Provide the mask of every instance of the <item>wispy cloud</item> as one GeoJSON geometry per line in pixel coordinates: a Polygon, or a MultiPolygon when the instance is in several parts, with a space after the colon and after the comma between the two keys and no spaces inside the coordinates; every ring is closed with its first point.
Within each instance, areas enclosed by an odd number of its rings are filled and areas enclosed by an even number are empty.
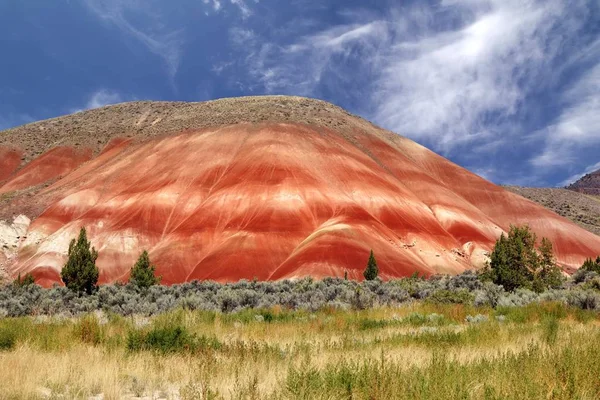
{"type": "MultiPolygon", "coordinates": [[[[418,18],[411,16],[401,16],[395,21],[394,28],[397,33],[407,32],[407,27],[415,26],[417,34],[412,40],[401,39],[394,43],[386,57],[381,77],[373,94],[373,100],[379,102],[376,118],[386,126],[435,146],[436,150],[446,153],[458,146],[463,147],[468,143],[485,142],[499,138],[498,126],[515,117],[527,95],[541,82],[535,77],[551,65],[561,44],[550,32],[560,23],[561,32],[568,37],[578,28],[563,1],[493,1],[445,1],[438,13],[453,13],[458,20],[459,29],[439,30],[439,21],[430,9],[418,18]]],[[[411,36],[409,28],[407,36],[411,36]]]]}
{"type": "MultiPolygon", "coordinates": [[[[163,59],[165,63],[169,77],[173,79],[177,72],[181,61],[183,40],[181,29],[170,29],[161,19],[160,12],[156,14],[153,1],[125,0],[84,0],[91,11],[102,20],[114,26],[142,43],[150,52],[163,59]]],[[[218,4],[218,0],[213,3],[218,4]]]]}
{"type": "MultiPolygon", "coordinates": [[[[285,90],[301,95],[312,95],[315,89],[322,81],[324,72],[335,63],[359,56],[353,51],[360,48],[361,56],[369,52],[371,58],[386,41],[388,32],[386,21],[373,21],[364,24],[352,23],[333,27],[310,35],[304,36],[286,45],[278,45],[271,43],[263,43],[248,56],[250,74],[270,92],[285,90]]],[[[343,74],[341,70],[337,72],[339,77],[343,74]]]]}
{"type": "Polygon", "coordinates": [[[443,152],[466,142],[485,142],[497,134],[493,127],[514,115],[531,88],[526,79],[547,67],[561,45],[549,32],[560,22],[563,35],[569,35],[578,28],[564,1],[552,0],[543,3],[530,0],[494,0],[478,1],[443,1],[438,8],[392,8],[386,15],[365,17],[358,13],[345,13],[356,22],[337,26],[297,38],[287,45],[264,43],[250,54],[251,73],[270,91],[293,88],[307,95],[322,82],[323,72],[333,62],[337,67],[353,54],[359,54],[353,67],[375,71],[375,82],[369,88],[371,102],[376,105],[373,117],[388,128],[435,145],[436,149],[443,152]],[[445,29],[440,29],[449,14],[455,23],[445,29]]]}
{"type": "Polygon", "coordinates": [[[532,159],[532,165],[539,167],[557,167],[570,164],[577,158],[580,151],[591,146],[600,145],[600,53],[599,51],[597,64],[594,68],[585,74],[568,90],[564,94],[562,99],[565,106],[555,123],[537,133],[545,138],[545,146],[541,154],[532,159]]]}
{"type": "MultiPolygon", "coordinates": [[[[583,46],[582,29],[592,6],[589,0],[442,0],[433,7],[416,1],[412,6],[395,6],[379,13],[353,9],[339,14],[344,23],[319,29],[314,26],[300,34],[277,37],[256,37],[244,42],[241,30],[230,37],[231,43],[248,52],[245,60],[255,91],[280,92],[312,96],[334,92],[337,99],[349,96],[360,112],[387,128],[412,138],[447,156],[463,153],[478,153],[464,157],[478,158],[478,170],[488,177],[510,175],[506,173],[493,173],[489,159],[493,154],[497,166],[502,152],[509,152],[514,143],[537,149],[524,152],[519,161],[527,169],[569,162],[579,145],[600,142],[600,73],[589,69],[600,62],[593,59],[600,53],[600,43],[583,46]],[[561,92],[565,75],[581,69],[589,71],[567,90],[558,106],[559,117],[545,128],[549,118],[544,116],[537,120],[532,115],[551,102],[536,97],[543,93],[561,92]],[[353,86],[358,79],[363,84],[353,86]],[[332,88],[333,80],[340,83],[332,88]]],[[[536,171],[526,171],[530,182],[544,175],[532,176],[536,171]]]]}
{"type": "MultiPolygon", "coordinates": [[[[252,15],[252,11],[245,0],[230,0],[232,4],[238,7],[240,12],[241,12],[243,18],[247,18],[252,15]]],[[[255,3],[259,1],[255,0],[255,3]]]]}
{"type": "Polygon", "coordinates": [[[105,89],[100,89],[91,95],[86,105],[86,109],[90,109],[97,108],[112,104],[123,102],[123,98],[119,93],[115,92],[105,89]]]}
{"type": "Polygon", "coordinates": [[[219,11],[221,8],[221,1],[219,0],[203,0],[203,3],[207,5],[210,5],[213,10],[215,11],[219,11]]]}
{"type": "MultiPolygon", "coordinates": [[[[250,5],[248,0],[230,0],[226,3],[236,8],[239,12],[243,20],[253,15],[253,11],[250,5]]],[[[225,11],[227,7],[223,7],[224,0],[201,0],[204,4],[210,7],[210,11],[216,13],[225,11]]],[[[252,3],[258,4],[259,0],[252,0],[252,3]]],[[[207,10],[205,13],[208,15],[210,14],[207,10]]]]}
{"type": "Polygon", "coordinates": [[[83,106],[73,108],[69,111],[72,113],[98,108],[108,105],[120,103],[124,101],[131,100],[130,98],[125,99],[120,93],[113,91],[108,89],[102,88],[90,94],[83,106]]]}

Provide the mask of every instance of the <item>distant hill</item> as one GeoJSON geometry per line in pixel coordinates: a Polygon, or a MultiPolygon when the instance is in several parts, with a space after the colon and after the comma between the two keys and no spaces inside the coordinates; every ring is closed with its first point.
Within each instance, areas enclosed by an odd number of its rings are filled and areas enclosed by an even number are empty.
{"type": "Polygon", "coordinates": [[[590,195],[570,190],[555,188],[532,188],[513,186],[505,186],[505,189],[522,196],[541,205],[574,222],[583,228],[597,235],[600,235],[600,197],[590,195]]]}
{"type": "Polygon", "coordinates": [[[566,187],[566,189],[578,192],[596,196],[600,195],[600,170],[587,174],[572,184],[566,187]]]}

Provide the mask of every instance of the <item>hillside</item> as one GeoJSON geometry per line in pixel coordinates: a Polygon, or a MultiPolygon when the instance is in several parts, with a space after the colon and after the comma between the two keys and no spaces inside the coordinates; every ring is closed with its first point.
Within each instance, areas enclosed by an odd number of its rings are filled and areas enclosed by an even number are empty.
{"type": "Polygon", "coordinates": [[[553,188],[531,188],[512,186],[508,186],[504,188],[522,196],[541,205],[570,220],[585,229],[597,235],[600,235],[600,199],[589,195],[565,189],[553,188]]]}
{"type": "Polygon", "coordinates": [[[570,185],[566,187],[566,189],[590,195],[596,196],[600,195],[600,169],[591,173],[585,175],[575,182],[570,185]]]}
{"type": "Polygon", "coordinates": [[[371,248],[375,253],[383,279],[413,274],[455,273],[483,266],[496,238],[512,224],[528,223],[537,234],[551,239],[558,259],[567,271],[574,271],[586,257],[600,255],[600,238],[552,212],[479,177],[410,140],[377,127],[330,104],[317,100],[274,96],[253,98],[226,99],[202,103],[168,103],[144,102],[121,104],[19,127],[0,133],[0,162],[3,174],[0,178],[0,219],[6,220],[0,262],[11,276],[31,272],[43,286],[59,281],[69,242],[84,225],[99,252],[100,282],[124,280],[141,249],[148,249],[165,284],[197,279],[232,280],[338,276],[361,278],[371,248]]]}

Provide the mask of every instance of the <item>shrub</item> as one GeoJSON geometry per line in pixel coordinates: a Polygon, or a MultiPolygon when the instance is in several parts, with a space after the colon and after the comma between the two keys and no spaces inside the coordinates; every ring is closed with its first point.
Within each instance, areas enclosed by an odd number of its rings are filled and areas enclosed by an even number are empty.
{"type": "Polygon", "coordinates": [[[582,270],[590,272],[594,272],[598,274],[600,274],[600,256],[598,256],[594,261],[590,258],[586,259],[583,264],[580,270],[582,270]]]}
{"type": "Polygon", "coordinates": [[[103,332],[98,320],[94,315],[87,315],[79,320],[74,327],[74,333],[77,338],[83,342],[91,344],[96,345],[102,342],[103,338],[103,332]]]}
{"type": "Polygon", "coordinates": [[[447,290],[443,289],[444,290],[438,290],[432,293],[427,299],[429,301],[434,303],[445,304],[472,304],[474,299],[474,295],[465,289],[461,289],[456,291],[447,290]]]}
{"type": "Polygon", "coordinates": [[[146,332],[137,330],[130,331],[127,338],[127,348],[131,351],[155,351],[164,354],[178,352],[195,352],[210,349],[216,350],[221,347],[221,343],[215,338],[208,338],[204,336],[199,337],[188,332],[186,328],[178,325],[169,325],[164,327],[158,327],[146,332]]]}
{"type": "Polygon", "coordinates": [[[512,292],[500,297],[497,303],[497,307],[521,307],[529,304],[535,301],[539,301],[539,296],[534,292],[527,289],[520,288],[512,292]]]}
{"type": "Polygon", "coordinates": [[[35,284],[35,280],[33,276],[30,273],[26,274],[24,278],[21,278],[21,274],[19,272],[17,279],[16,278],[14,282],[13,280],[13,285],[16,287],[22,287],[29,286],[35,284]]]}
{"type": "Polygon", "coordinates": [[[572,276],[572,279],[573,283],[578,284],[596,278],[600,276],[597,272],[593,271],[591,271],[582,267],[583,268],[579,268],[572,276]]]}
{"type": "Polygon", "coordinates": [[[583,310],[598,310],[600,307],[600,294],[592,290],[572,290],[568,298],[568,304],[583,310]]]}
{"type": "Polygon", "coordinates": [[[544,341],[549,345],[554,345],[557,339],[559,328],[559,319],[554,316],[549,316],[542,321],[543,337],[544,341]]]}
{"type": "Polygon", "coordinates": [[[17,337],[15,332],[5,327],[4,328],[0,328],[0,351],[4,350],[4,351],[13,349],[16,343],[16,341],[17,337]]]}
{"type": "Polygon", "coordinates": [[[99,271],[95,264],[98,254],[94,247],[90,249],[92,243],[88,242],[85,228],[81,228],[78,239],[73,239],[70,243],[68,253],[68,260],[61,272],[61,277],[67,288],[80,294],[84,292],[91,295],[96,288],[99,275],[99,271]]]}
{"type": "Polygon", "coordinates": [[[131,271],[129,282],[140,288],[148,288],[151,286],[156,285],[160,283],[161,277],[155,275],[155,266],[150,263],[148,252],[144,250],[138,259],[131,271]]]}
{"type": "Polygon", "coordinates": [[[476,306],[489,306],[495,308],[498,304],[500,297],[505,294],[502,287],[496,285],[491,282],[486,282],[481,289],[474,291],[474,299],[473,304],[476,306]]]}
{"type": "Polygon", "coordinates": [[[553,251],[551,242],[546,238],[542,238],[541,244],[539,248],[539,266],[535,273],[533,285],[534,290],[539,293],[549,288],[556,288],[560,287],[564,280],[560,268],[557,266],[553,251]]]}
{"type": "Polygon", "coordinates": [[[466,316],[465,321],[469,323],[479,323],[486,322],[489,320],[488,316],[481,314],[474,315],[476,316],[468,315],[466,316]]]}
{"type": "Polygon", "coordinates": [[[369,308],[373,306],[374,301],[373,297],[371,293],[365,290],[360,286],[355,286],[354,294],[351,298],[350,302],[353,309],[358,310],[363,310],[369,308]]]}
{"type": "Polygon", "coordinates": [[[369,280],[374,280],[378,275],[378,269],[376,260],[374,255],[373,250],[371,250],[366,269],[365,270],[363,274],[366,280],[371,281],[369,280]]]}

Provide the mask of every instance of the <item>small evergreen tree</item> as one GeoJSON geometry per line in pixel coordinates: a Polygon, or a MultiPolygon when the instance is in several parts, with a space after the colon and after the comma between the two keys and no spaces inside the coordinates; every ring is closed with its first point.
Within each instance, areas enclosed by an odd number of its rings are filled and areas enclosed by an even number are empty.
{"type": "Polygon", "coordinates": [[[363,274],[366,280],[373,280],[377,278],[378,274],[378,268],[376,260],[374,255],[373,250],[371,250],[367,266],[363,274]]]}
{"type": "Polygon", "coordinates": [[[540,266],[534,282],[534,290],[540,292],[550,288],[556,288],[560,286],[564,280],[560,269],[556,263],[551,242],[547,238],[543,238],[539,247],[540,259],[540,266]]]}
{"type": "Polygon", "coordinates": [[[17,279],[13,280],[13,285],[16,287],[24,287],[35,284],[35,280],[32,274],[28,273],[29,274],[26,274],[24,278],[21,278],[21,274],[19,272],[17,279]]]}
{"type": "Polygon", "coordinates": [[[583,270],[593,272],[600,274],[600,257],[597,257],[595,261],[594,260],[590,258],[586,259],[581,268],[583,270]]]}
{"type": "Polygon", "coordinates": [[[156,284],[160,283],[161,277],[157,277],[155,274],[155,266],[151,265],[148,253],[145,249],[138,259],[131,271],[129,282],[141,288],[147,288],[156,284]]]}
{"type": "Polygon", "coordinates": [[[95,263],[99,253],[91,245],[87,238],[86,229],[82,227],[77,240],[73,239],[70,243],[68,253],[68,259],[61,272],[61,278],[67,288],[80,294],[84,292],[90,294],[95,290],[99,275],[99,271],[95,263]]]}
{"type": "Polygon", "coordinates": [[[523,287],[531,289],[531,283],[534,277],[533,273],[537,267],[536,263],[537,255],[534,248],[536,237],[527,227],[521,227],[511,226],[508,236],[502,234],[496,243],[490,257],[490,275],[494,283],[501,285],[508,291],[512,291],[517,288],[523,287]]]}

